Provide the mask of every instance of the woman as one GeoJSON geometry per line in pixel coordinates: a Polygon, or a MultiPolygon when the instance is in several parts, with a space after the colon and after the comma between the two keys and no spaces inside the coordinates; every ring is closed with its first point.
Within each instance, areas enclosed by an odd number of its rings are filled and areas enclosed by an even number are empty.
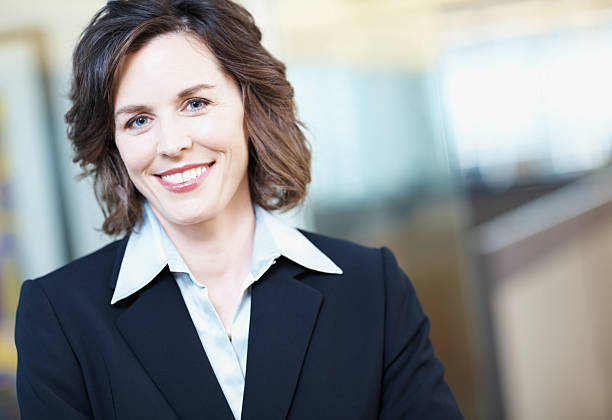
{"type": "Polygon", "coordinates": [[[78,163],[93,176],[105,216],[103,230],[110,234],[128,233],[119,240],[40,279],[23,283],[17,318],[16,341],[19,353],[18,394],[23,419],[358,419],[461,419],[428,338],[428,324],[411,285],[387,249],[372,249],[287,227],[267,211],[291,209],[303,200],[310,177],[310,152],[295,116],[292,88],[286,79],[284,66],[260,45],[260,33],[247,10],[227,0],[119,0],[110,2],[92,19],[74,50],[72,108],[65,114],[78,163]]]}

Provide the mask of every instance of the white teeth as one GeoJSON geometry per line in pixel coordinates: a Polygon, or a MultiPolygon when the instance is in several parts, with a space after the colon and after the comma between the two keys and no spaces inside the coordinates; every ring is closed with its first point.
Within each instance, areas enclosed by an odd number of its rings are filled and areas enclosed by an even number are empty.
{"type": "Polygon", "coordinates": [[[161,176],[164,181],[175,184],[185,183],[194,179],[201,175],[201,174],[207,170],[207,167],[202,166],[200,167],[194,168],[181,173],[177,173],[169,175],[161,176]]]}

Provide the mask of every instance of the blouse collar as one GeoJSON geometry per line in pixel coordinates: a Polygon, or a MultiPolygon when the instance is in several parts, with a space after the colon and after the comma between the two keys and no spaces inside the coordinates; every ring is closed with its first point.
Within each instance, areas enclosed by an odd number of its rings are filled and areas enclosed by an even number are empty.
{"type": "MultiPolygon", "coordinates": [[[[168,265],[172,272],[188,272],[188,269],[153,212],[148,202],[145,202],[142,223],[130,235],[121,264],[115,290],[111,300],[111,305],[137,292],[149,283],[168,265]]],[[[257,280],[265,273],[271,262],[281,255],[306,268],[316,271],[332,274],[342,274],[342,270],[326,255],[311,242],[297,229],[288,225],[276,216],[258,206],[255,206],[255,227],[251,273],[253,279],[257,280]]]]}

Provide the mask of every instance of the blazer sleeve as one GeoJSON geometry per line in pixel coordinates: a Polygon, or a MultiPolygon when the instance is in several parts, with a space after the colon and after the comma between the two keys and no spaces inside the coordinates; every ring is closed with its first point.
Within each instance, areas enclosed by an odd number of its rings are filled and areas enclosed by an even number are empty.
{"type": "Polygon", "coordinates": [[[444,369],[442,363],[434,354],[432,345],[429,339],[429,321],[422,309],[411,282],[399,267],[391,251],[386,248],[381,248],[385,282],[385,336],[383,390],[379,420],[417,419],[440,420],[456,420],[463,419],[452,394],[444,379],[444,369]]]}
{"type": "Polygon", "coordinates": [[[93,418],[85,385],[79,364],[54,310],[47,296],[38,281],[27,280],[22,286],[16,318],[15,341],[18,352],[17,383],[17,392],[22,420],[38,420],[43,419],[56,420],[87,420],[93,418]]]}

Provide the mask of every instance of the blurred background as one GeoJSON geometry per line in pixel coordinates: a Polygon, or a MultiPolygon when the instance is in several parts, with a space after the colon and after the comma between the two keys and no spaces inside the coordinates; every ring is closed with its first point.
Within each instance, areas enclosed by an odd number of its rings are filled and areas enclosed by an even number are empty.
{"type": "MultiPolygon", "coordinates": [[[[612,81],[612,0],[242,0],[263,30],[265,46],[287,63],[300,114],[313,147],[313,178],[309,198],[301,210],[285,216],[302,227],[374,246],[389,245],[412,280],[432,323],[431,337],[452,389],[467,420],[612,420],[612,298],[612,81]]],[[[103,221],[88,180],[77,180],[62,116],[66,112],[71,49],[89,19],[105,2],[98,0],[0,0],[0,419],[18,419],[14,385],[16,354],[13,342],[14,314],[21,281],[44,274],[111,241],[97,230],[103,221]]]]}

